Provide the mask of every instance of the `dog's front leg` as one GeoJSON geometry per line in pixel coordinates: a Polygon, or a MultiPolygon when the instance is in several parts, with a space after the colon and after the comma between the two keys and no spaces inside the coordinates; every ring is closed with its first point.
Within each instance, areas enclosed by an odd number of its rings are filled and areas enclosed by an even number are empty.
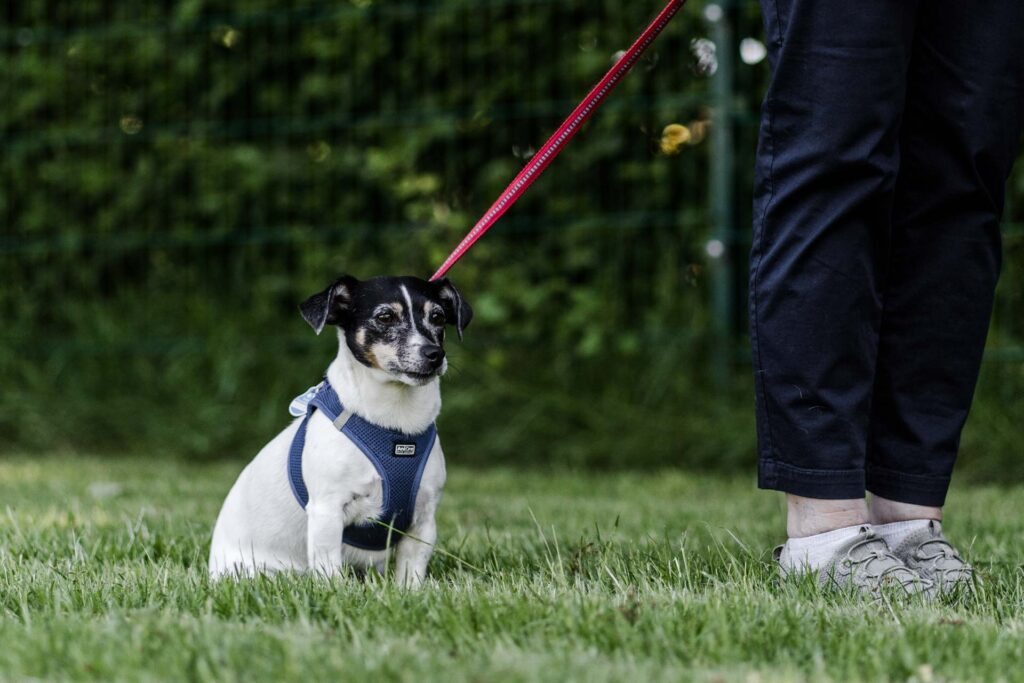
{"type": "Polygon", "coordinates": [[[342,537],[345,524],[343,513],[344,506],[341,498],[337,496],[323,496],[318,499],[311,498],[306,508],[307,516],[307,557],[309,569],[330,576],[339,572],[343,565],[342,552],[342,537]]]}
{"type": "Polygon", "coordinates": [[[424,515],[424,519],[416,521],[409,529],[406,536],[398,544],[396,550],[396,578],[400,585],[409,588],[419,588],[426,576],[427,566],[432,555],[437,537],[437,529],[433,513],[424,515]]]}

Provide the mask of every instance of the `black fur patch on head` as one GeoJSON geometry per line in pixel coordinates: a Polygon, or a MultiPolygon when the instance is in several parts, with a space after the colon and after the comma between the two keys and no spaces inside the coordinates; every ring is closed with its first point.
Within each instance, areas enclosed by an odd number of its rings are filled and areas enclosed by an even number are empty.
{"type": "Polygon", "coordinates": [[[301,307],[303,316],[318,333],[327,324],[337,325],[343,330],[348,348],[360,363],[392,373],[418,378],[434,376],[442,371],[444,334],[445,325],[455,325],[460,338],[472,318],[472,310],[452,283],[446,279],[435,283],[411,276],[395,277],[377,277],[362,281],[344,275],[325,290],[309,298],[301,307]]]}

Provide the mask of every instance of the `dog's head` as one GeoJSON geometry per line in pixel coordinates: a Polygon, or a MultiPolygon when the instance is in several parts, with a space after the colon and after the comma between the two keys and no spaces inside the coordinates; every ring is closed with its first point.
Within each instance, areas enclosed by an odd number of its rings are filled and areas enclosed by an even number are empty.
{"type": "Polygon", "coordinates": [[[346,344],[357,361],[368,367],[383,371],[398,381],[413,386],[422,385],[443,374],[447,368],[444,347],[445,325],[454,325],[460,340],[473,315],[472,310],[452,283],[446,279],[430,282],[414,277],[379,277],[361,281],[347,275],[339,278],[323,291],[313,295],[300,305],[301,314],[318,335],[326,325],[337,325],[343,333],[346,344]]]}

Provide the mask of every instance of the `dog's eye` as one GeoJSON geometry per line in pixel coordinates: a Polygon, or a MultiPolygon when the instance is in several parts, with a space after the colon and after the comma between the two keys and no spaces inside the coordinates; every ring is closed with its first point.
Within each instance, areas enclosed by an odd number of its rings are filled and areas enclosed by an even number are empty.
{"type": "Polygon", "coordinates": [[[430,313],[429,318],[429,322],[434,325],[441,326],[446,322],[446,318],[444,314],[441,310],[435,310],[430,313]]]}
{"type": "Polygon", "coordinates": [[[389,324],[395,322],[396,316],[393,311],[382,311],[375,316],[375,320],[379,323],[384,324],[389,324]]]}

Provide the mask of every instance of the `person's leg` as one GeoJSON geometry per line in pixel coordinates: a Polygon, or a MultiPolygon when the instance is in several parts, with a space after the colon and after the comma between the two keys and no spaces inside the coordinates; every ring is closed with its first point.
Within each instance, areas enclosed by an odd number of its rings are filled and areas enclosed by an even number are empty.
{"type": "Polygon", "coordinates": [[[917,2],[878,0],[851,3],[840,0],[762,0],[773,80],[764,102],[756,171],[754,240],[751,257],[750,311],[757,412],[760,486],[793,494],[789,502],[796,530],[864,521],[865,459],[869,412],[881,311],[879,275],[887,255],[894,186],[899,165],[898,138],[917,2]],[[836,504],[846,512],[825,523],[836,504]]]}
{"type": "Polygon", "coordinates": [[[868,509],[864,498],[835,500],[810,498],[787,493],[787,534],[789,538],[806,538],[842,528],[849,528],[866,524],[869,520],[868,509]]]}
{"type": "Polygon", "coordinates": [[[880,525],[918,520],[930,520],[942,522],[943,508],[935,506],[925,506],[891,500],[877,495],[872,495],[870,503],[870,523],[874,525],[880,525]]]}
{"type": "Polygon", "coordinates": [[[978,0],[967,4],[948,0],[934,0],[921,6],[909,72],[907,103],[900,139],[901,161],[893,212],[891,257],[884,277],[883,312],[868,444],[867,487],[871,493],[871,519],[875,530],[910,568],[934,582],[935,590],[950,591],[970,587],[973,571],[941,533],[942,508],[979,370],[1000,261],[1000,223],[1005,185],[1019,144],[1024,106],[1024,46],[1019,35],[1024,22],[1024,4],[1017,0],[978,0]]]}
{"type": "Polygon", "coordinates": [[[940,519],[960,438],[978,376],[1000,262],[1000,223],[1006,182],[1019,145],[1024,101],[1024,3],[1019,0],[930,0],[920,6],[908,78],[907,104],[900,136],[901,163],[892,215],[891,255],[884,277],[883,310],[867,452],[867,488],[872,494],[872,523],[940,519]]]}

